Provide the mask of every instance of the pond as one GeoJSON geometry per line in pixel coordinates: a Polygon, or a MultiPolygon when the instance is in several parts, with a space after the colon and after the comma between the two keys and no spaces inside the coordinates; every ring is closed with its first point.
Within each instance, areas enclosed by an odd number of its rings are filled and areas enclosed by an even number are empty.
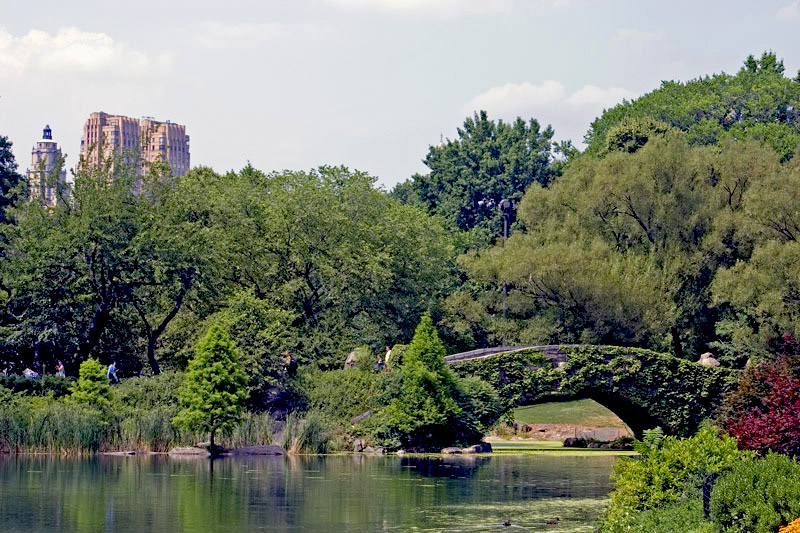
{"type": "Polygon", "coordinates": [[[469,531],[529,531],[590,532],[613,486],[608,476],[617,457],[605,455],[572,456],[551,453],[489,456],[419,457],[333,455],[210,460],[154,456],[69,458],[53,456],[0,456],[0,532],[50,531],[55,532],[171,532],[186,531],[221,532],[259,531],[270,532],[306,531],[310,532],[469,531]],[[502,525],[505,520],[512,522],[508,529],[502,525]],[[558,525],[548,524],[558,518],[558,525]]]}

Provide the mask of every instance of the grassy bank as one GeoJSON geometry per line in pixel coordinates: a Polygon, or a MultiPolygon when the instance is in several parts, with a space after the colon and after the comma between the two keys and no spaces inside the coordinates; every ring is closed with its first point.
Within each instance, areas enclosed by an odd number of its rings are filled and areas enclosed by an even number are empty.
{"type": "Polygon", "coordinates": [[[607,408],[589,398],[571,401],[555,402],[550,402],[521,407],[514,410],[514,420],[530,424],[566,424],[596,427],[626,427],[623,421],[607,408]]]}

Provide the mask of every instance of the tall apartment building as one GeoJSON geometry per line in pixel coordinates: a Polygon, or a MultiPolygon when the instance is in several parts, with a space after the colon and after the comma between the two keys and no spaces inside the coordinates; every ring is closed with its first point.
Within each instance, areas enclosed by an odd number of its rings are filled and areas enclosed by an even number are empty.
{"type": "Polygon", "coordinates": [[[85,123],[81,144],[81,154],[83,161],[89,164],[96,164],[101,160],[115,154],[139,165],[139,174],[145,173],[149,164],[161,160],[169,162],[174,175],[184,175],[190,169],[189,137],[186,133],[185,126],[168,121],[162,122],[146,116],[140,120],[118,115],[112,115],[102,112],[94,112],[85,123]]]}
{"type": "Polygon", "coordinates": [[[61,150],[52,138],[52,130],[47,124],[43,130],[42,139],[38,141],[32,150],[32,158],[31,165],[26,172],[31,201],[36,200],[47,206],[55,206],[57,199],[57,184],[64,186],[66,182],[66,171],[63,167],[59,170],[58,175],[54,175],[56,164],[62,156],[61,150]]]}

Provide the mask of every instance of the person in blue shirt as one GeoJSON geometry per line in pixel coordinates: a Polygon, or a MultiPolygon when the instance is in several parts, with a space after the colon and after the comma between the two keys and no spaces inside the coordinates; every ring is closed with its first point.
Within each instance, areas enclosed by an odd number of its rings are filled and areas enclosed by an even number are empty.
{"type": "Polygon", "coordinates": [[[108,367],[107,373],[107,377],[111,383],[119,383],[119,379],[117,375],[116,363],[117,362],[113,361],[108,367]]]}

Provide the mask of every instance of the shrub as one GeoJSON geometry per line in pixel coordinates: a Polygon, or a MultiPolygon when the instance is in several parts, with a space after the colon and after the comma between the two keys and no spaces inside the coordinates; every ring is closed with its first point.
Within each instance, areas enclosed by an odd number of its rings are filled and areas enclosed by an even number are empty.
{"type": "Polygon", "coordinates": [[[770,453],[763,458],[741,461],[717,481],[711,496],[711,517],[718,526],[731,533],[774,533],[781,526],[789,523],[800,515],[800,464],[782,455],[770,453]]]}
{"type": "Polygon", "coordinates": [[[309,410],[315,411],[333,420],[340,421],[347,421],[369,409],[370,409],[370,400],[368,392],[372,386],[375,373],[362,371],[356,368],[347,370],[315,371],[304,373],[302,377],[308,400],[309,410]]]}
{"type": "Polygon", "coordinates": [[[640,533],[659,533],[670,532],[693,533],[712,533],[714,529],[714,523],[703,518],[702,498],[685,497],[681,502],[641,512],[635,518],[630,530],[640,533]]]}
{"type": "Polygon", "coordinates": [[[609,532],[628,531],[639,512],[664,506],[677,501],[686,493],[696,493],[707,475],[724,472],[748,455],[738,450],[734,439],[726,435],[721,436],[716,428],[705,426],[692,438],[665,437],[657,443],[655,432],[649,446],[636,446],[644,453],[640,459],[622,458],[615,464],[612,476],[616,483],[615,489],[611,494],[611,502],[604,518],[604,530],[609,532]]]}
{"type": "Polygon", "coordinates": [[[185,374],[173,371],[165,371],[158,375],[144,377],[133,377],[125,380],[115,387],[113,401],[114,405],[120,408],[143,409],[150,409],[155,407],[172,406],[177,406],[177,396],[185,374]]]}
{"type": "Polygon", "coordinates": [[[735,393],[726,398],[723,427],[733,436],[737,438],[740,448],[755,451],[763,456],[768,450],[791,456],[800,456],[800,381],[797,377],[798,373],[798,357],[783,357],[776,361],[746,369],[735,393]]]}
{"type": "Polygon", "coordinates": [[[72,393],[70,397],[76,403],[104,410],[110,406],[110,388],[104,367],[97,361],[93,359],[88,359],[81,363],[79,370],[79,378],[72,388],[72,393]]]}
{"type": "Polygon", "coordinates": [[[16,393],[23,393],[33,395],[51,395],[54,397],[61,397],[70,394],[70,388],[75,379],[48,375],[43,376],[39,379],[30,379],[23,376],[15,375],[0,376],[0,389],[6,389],[16,393]]]}

